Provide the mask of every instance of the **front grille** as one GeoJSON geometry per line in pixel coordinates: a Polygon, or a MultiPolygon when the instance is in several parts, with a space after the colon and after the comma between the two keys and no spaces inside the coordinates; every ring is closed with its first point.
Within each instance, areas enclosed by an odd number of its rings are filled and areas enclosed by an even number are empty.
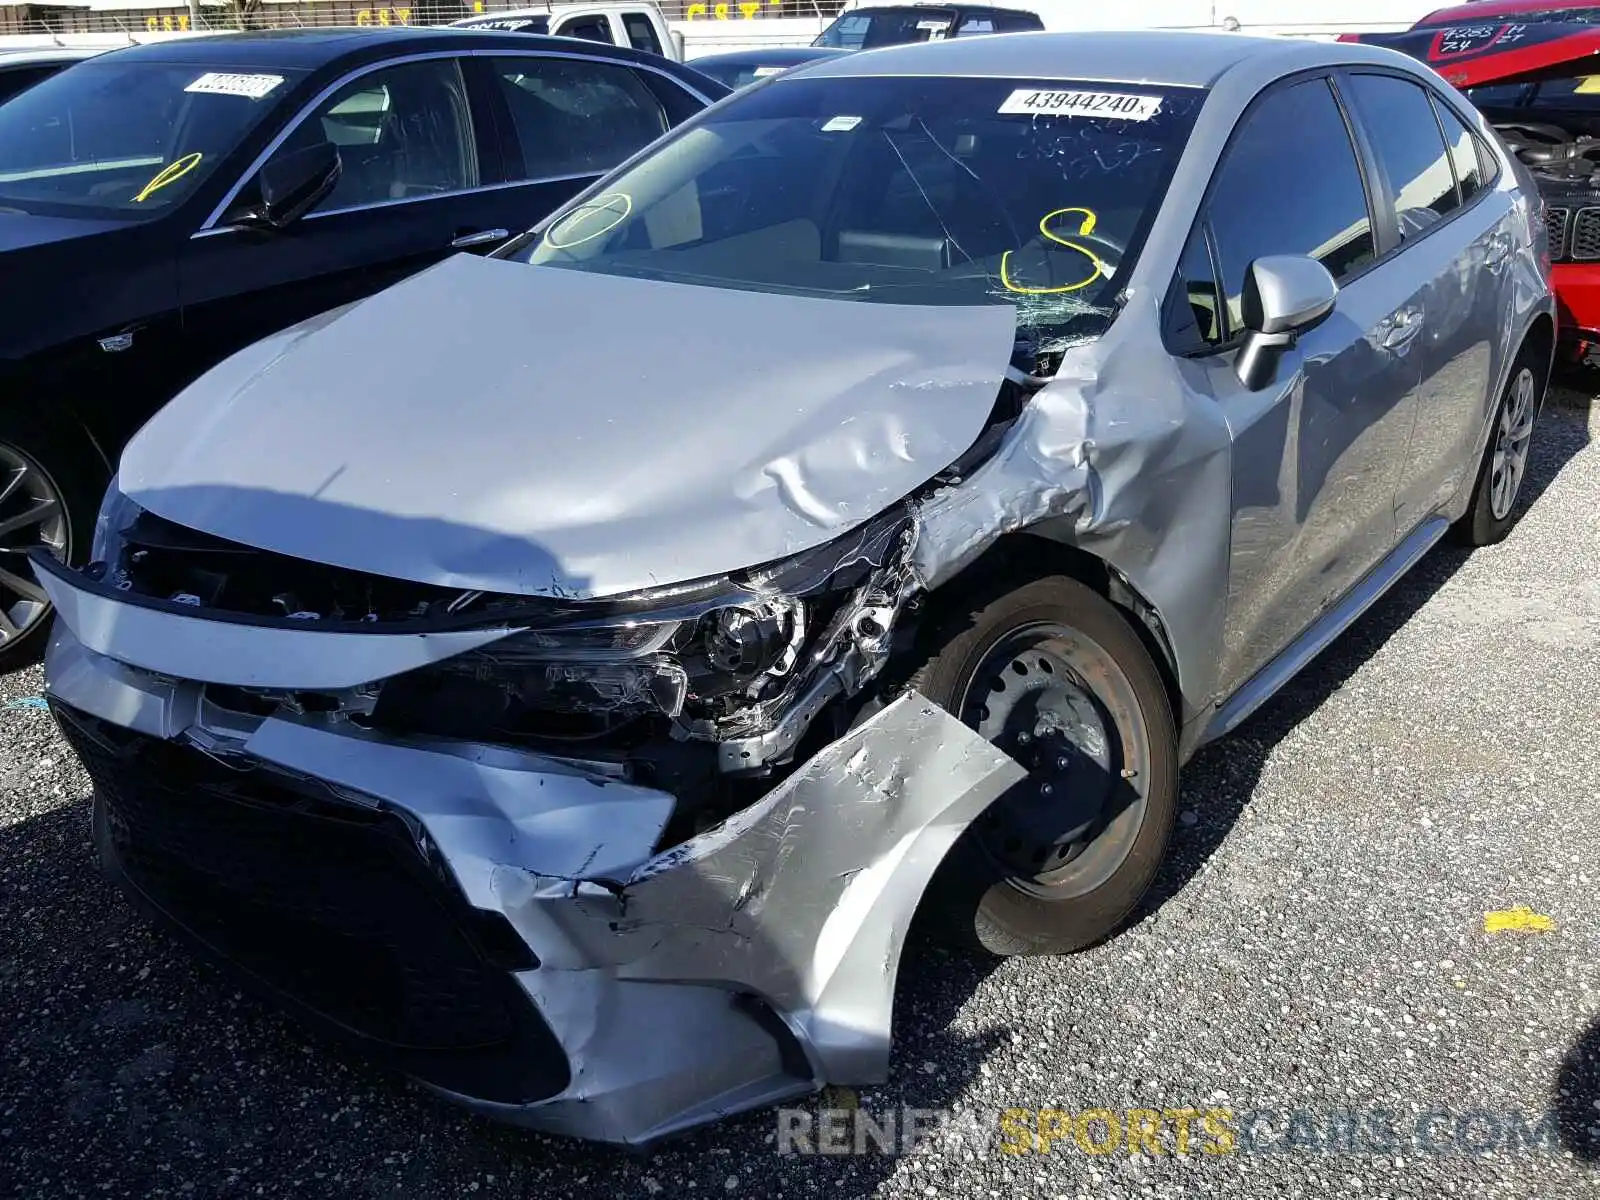
{"type": "Polygon", "coordinates": [[[261,767],[233,769],[190,748],[140,735],[53,702],[56,719],[95,783],[97,840],[112,870],[145,903],[212,954],[334,1032],[349,1035],[413,1074],[452,1090],[504,1102],[529,1102],[563,1090],[569,1071],[560,1047],[509,974],[537,963],[500,916],[471,908],[444,872],[425,859],[412,828],[395,812],[361,806],[261,767]]]}
{"type": "Polygon", "coordinates": [[[1573,222],[1568,253],[1574,261],[1591,261],[1600,258],[1600,208],[1583,208],[1576,213],[1573,222]]]}
{"type": "Polygon", "coordinates": [[[1551,261],[1560,261],[1566,257],[1566,234],[1569,212],[1568,208],[1545,206],[1545,220],[1551,261]]]}

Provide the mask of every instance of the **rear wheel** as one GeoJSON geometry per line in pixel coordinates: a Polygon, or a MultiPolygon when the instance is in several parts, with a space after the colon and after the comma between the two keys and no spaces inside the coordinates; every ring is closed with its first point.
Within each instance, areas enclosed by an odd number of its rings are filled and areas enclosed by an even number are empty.
{"type": "Polygon", "coordinates": [[[1535,419],[1543,399],[1546,372],[1541,358],[1526,346],[1515,360],[1498,408],[1468,510],[1454,528],[1456,539],[1474,547],[1503,541],[1515,523],[1515,509],[1528,464],[1535,419]]]}
{"type": "Polygon", "coordinates": [[[88,549],[104,474],[85,438],[72,432],[52,429],[13,412],[0,425],[0,671],[9,671],[34,660],[42,650],[52,611],[47,596],[37,580],[27,557],[27,551],[40,546],[64,561],[75,562],[88,549]]]}
{"type": "Polygon", "coordinates": [[[957,618],[934,631],[908,683],[1018,761],[1030,775],[993,804],[964,832],[935,876],[923,911],[942,933],[959,942],[1001,955],[1065,953],[1086,947],[1114,933],[1136,906],[1156,874],[1171,836],[1177,793],[1176,733],[1161,675],[1135,631],[1112,605],[1074,579],[1050,576],[976,601],[957,618]]]}

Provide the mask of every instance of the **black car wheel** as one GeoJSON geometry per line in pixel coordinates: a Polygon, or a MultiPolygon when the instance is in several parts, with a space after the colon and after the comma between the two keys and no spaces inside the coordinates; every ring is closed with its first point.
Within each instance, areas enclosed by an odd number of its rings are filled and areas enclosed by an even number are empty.
{"type": "Polygon", "coordinates": [[[52,611],[48,598],[35,576],[26,553],[40,546],[64,561],[75,562],[87,552],[103,484],[103,470],[96,470],[94,454],[81,438],[48,429],[16,414],[8,414],[0,429],[0,671],[9,671],[35,660],[42,651],[52,611]]]}
{"type": "Polygon", "coordinates": [[[1153,881],[1170,839],[1176,808],[1178,771],[1174,722],[1162,677],[1136,632],[1110,603],[1074,579],[1050,576],[975,602],[929,637],[923,660],[906,681],[1025,766],[1030,776],[990,806],[959,838],[931,885],[924,912],[942,932],[961,943],[1001,955],[1059,954],[1085,948],[1117,931],[1153,881]]]}

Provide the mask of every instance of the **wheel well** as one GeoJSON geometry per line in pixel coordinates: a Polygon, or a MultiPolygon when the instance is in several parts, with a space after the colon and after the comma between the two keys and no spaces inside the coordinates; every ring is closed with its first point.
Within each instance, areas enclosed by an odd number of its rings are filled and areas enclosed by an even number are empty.
{"type": "Polygon", "coordinates": [[[1555,325],[1549,314],[1539,313],[1532,322],[1523,340],[1523,349],[1536,348],[1541,351],[1545,363],[1547,380],[1550,373],[1551,359],[1555,346],[1555,325]]]}
{"type": "Polygon", "coordinates": [[[975,561],[928,597],[928,609],[932,614],[963,603],[974,590],[993,588],[996,578],[1016,579],[1019,583],[1048,574],[1066,575],[1085,585],[1115,606],[1144,644],[1161,675],[1175,721],[1181,726],[1185,716],[1175,657],[1158,610],[1119,570],[1082,548],[1024,531],[1002,536],[975,561]]]}
{"type": "MultiPolygon", "coordinates": [[[[108,453],[102,438],[82,415],[71,406],[54,400],[48,406],[49,420],[59,422],[60,427],[70,430],[70,436],[80,439],[83,446],[94,456],[109,475],[116,470],[116,453],[108,453]]],[[[0,405],[21,405],[27,396],[37,401],[37,392],[30,392],[28,377],[18,372],[4,371],[0,376],[0,405]]]]}

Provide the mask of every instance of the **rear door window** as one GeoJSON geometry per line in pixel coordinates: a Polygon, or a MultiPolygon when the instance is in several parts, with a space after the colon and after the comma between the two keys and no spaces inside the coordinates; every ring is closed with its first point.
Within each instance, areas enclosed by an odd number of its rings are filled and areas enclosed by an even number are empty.
{"type": "Polygon", "coordinates": [[[1394,213],[1403,241],[1414,238],[1460,205],[1451,158],[1429,97],[1422,86],[1393,76],[1358,74],[1350,78],[1350,87],[1376,156],[1389,184],[1394,213]]]}
{"type": "Polygon", "coordinates": [[[538,56],[520,56],[493,60],[492,74],[510,114],[522,170],[512,172],[514,178],[533,179],[595,174],[608,170],[667,130],[667,119],[655,94],[631,69],[619,63],[538,56]]]}
{"type": "Polygon", "coordinates": [[[1461,195],[1461,201],[1464,205],[1486,188],[1487,183],[1476,138],[1472,133],[1447,105],[1434,98],[1435,109],[1445,133],[1445,138],[1461,195]]]}
{"type": "Polygon", "coordinates": [[[629,43],[633,48],[660,55],[662,51],[662,47],[649,16],[640,12],[623,13],[622,18],[629,43]]]}
{"type": "Polygon", "coordinates": [[[615,44],[610,24],[606,16],[602,14],[594,14],[570,19],[559,25],[554,31],[555,35],[609,44],[615,44]]]}

